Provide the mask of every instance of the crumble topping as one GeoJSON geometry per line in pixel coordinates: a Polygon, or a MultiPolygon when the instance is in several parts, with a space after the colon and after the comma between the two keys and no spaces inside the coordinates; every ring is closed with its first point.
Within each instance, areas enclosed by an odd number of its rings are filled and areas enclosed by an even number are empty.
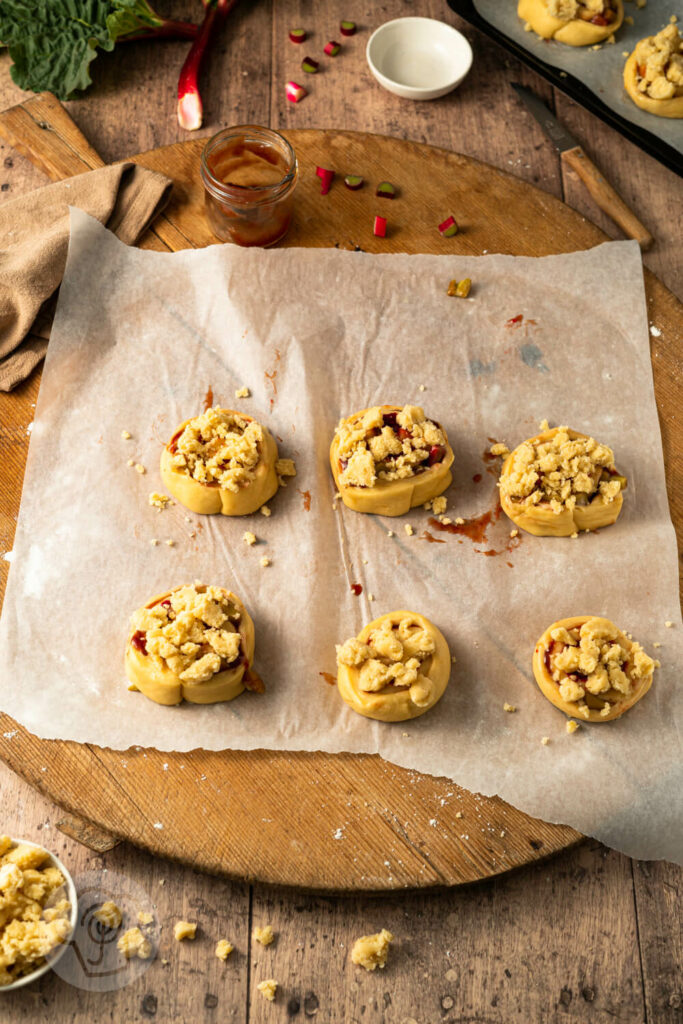
{"type": "Polygon", "coordinates": [[[447,498],[442,495],[429,500],[423,505],[424,509],[428,511],[431,510],[437,517],[442,518],[447,508],[447,498]]]}
{"type": "Polygon", "coordinates": [[[637,71],[636,88],[653,99],[662,100],[683,96],[683,40],[676,25],[671,23],[654,36],[650,36],[638,42],[635,49],[637,71]]]}
{"type": "Polygon", "coordinates": [[[144,926],[151,925],[154,920],[154,915],[150,912],[144,911],[140,910],[142,911],[138,911],[137,917],[138,923],[144,926]]]}
{"type": "Polygon", "coordinates": [[[215,949],[215,956],[221,960],[226,961],[228,957],[232,952],[234,948],[232,944],[227,939],[222,939],[217,942],[215,949]]]}
{"type": "Polygon", "coordinates": [[[128,930],[121,935],[117,942],[117,948],[127,960],[136,957],[142,959],[148,959],[152,951],[151,941],[141,932],[140,928],[136,926],[128,930]]]}
{"type": "Polygon", "coordinates": [[[262,946],[267,946],[272,944],[274,940],[274,934],[271,925],[266,925],[263,927],[255,927],[252,934],[255,941],[259,942],[262,946]]]}
{"type": "Polygon", "coordinates": [[[437,649],[433,636],[425,629],[408,617],[396,624],[385,618],[380,627],[371,633],[366,644],[354,636],[336,647],[338,663],[358,669],[358,687],[365,692],[378,692],[397,689],[410,688],[412,701],[419,707],[428,705],[431,694],[431,681],[421,670],[437,649]]]}
{"type": "Polygon", "coordinates": [[[180,920],[174,924],[174,938],[178,941],[182,941],[186,939],[195,939],[196,935],[197,923],[180,920]]]}
{"type": "Polygon", "coordinates": [[[94,918],[105,927],[114,930],[118,928],[122,922],[122,914],[120,909],[113,901],[109,900],[102,903],[93,913],[94,918]]]}
{"type": "Polygon", "coordinates": [[[631,696],[635,684],[651,675],[657,665],[635,641],[627,651],[619,642],[619,631],[613,623],[590,617],[581,626],[568,630],[563,626],[551,630],[551,643],[545,654],[546,665],[559,690],[562,701],[577,704],[577,712],[587,718],[590,706],[604,715],[609,714],[613,706],[631,696]]]}
{"type": "Polygon", "coordinates": [[[442,461],[446,453],[446,438],[438,423],[427,419],[422,407],[407,405],[402,407],[374,407],[360,414],[341,421],[336,429],[339,483],[343,485],[371,488],[380,480],[392,481],[409,478],[426,470],[442,461]]]}
{"type": "Polygon", "coordinates": [[[250,531],[246,531],[243,535],[243,540],[247,545],[252,546],[256,543],[257,539],[254,533],[250,531]]]}
{"type": "Polygon", "coordinates": [[[272,1002],[275,1000],[278,984],[274,979],[267,979],[257,985],[257,989],[267,1000],[272,1002]]]}
{"type": "Polygon", "coordinates": [[[246,398],[250,397],[250,389],[246,386],[244,386],[235,390],[235,397],[239,399],[246,398]]]}
{"type": "Polygon", "coordinates": [[[380,933],[361,937],[355,943],[352,949],[351,956],[352,962],[368,971],[373,971],[378,967],[383,969],[386,965],[390,944],[395,937],[386,929],[382,929],[380,933]]]}
{"type": "Polygon", "coordinates": [[[277,475],[281,477],[292,477],[296,476],[296,469],[294,461],[288,458],[280,458],[276,461],[276,465],[275,467],[277,475]]]}
{"type": "Polygon", "coordinates": [[[546,6],[550,15],[564,21],[569,21],[577,19],[587,21],[600,26],[608,25],[615,19],[615,11],[608,0],[546,0],[546,6]]]}
{"type": "Polygon", "coordinates": [[[215,484],[234,493],[247,486],[255,479],[255,471],[260,461],[264,435],[262,426],[255,421],[232,411],[214,407],[190,420],[182,431],[171,443],[171,464],[176,471],[187,474],[202,484],[215,484]]]}
{"type": "Polygon", "coordinates": [[[67,940],[71,932],[68,915],[72,905],[59,892],[66,882],[62,873],[52,862],[47,850],[14,843],[7,835],[0,835],[0,988],[35,970],[54,948],[67,940]]]}
{"type": "MultiPolygon", "coordinates": [[[[560,427],[550,440],[527,440],[517,447],[512,454],[511,472],[500,478],[500,493],[512,502],[526,508],[540,504],[549,505],[553,512],[558,515],[566,509],[572,510],[578,505],[588,505],[598,496],[609,505],[626,485],[626,478],[616,473],[613,450],[589,437],[570,438],[567,427],[560,427]]],[[[490,449],[492,454],[502,454],[501,445],[497,444],[490,449]]]]}
{"type": "Polygon", "coordinates": [[[150,505],[160,510],[164,509],[173,503],[173,502],[170,496],[156,492],[151,492],[148,499],[150,505]]]}
{"type": "Polygon", "coordinates": [[[219,587],[211,586],[198,588],[193,585],[181,587],[152,607],[139,609],[130,620],[133,633],[131,642],[135,648],[158,661],[161,668],[163,663],[183,681],[199,683],[206,682],[217,673],[236,665],[241,656],[241,636],[239,632],[240,613],[228,598],[228,592],[219,587]]]}

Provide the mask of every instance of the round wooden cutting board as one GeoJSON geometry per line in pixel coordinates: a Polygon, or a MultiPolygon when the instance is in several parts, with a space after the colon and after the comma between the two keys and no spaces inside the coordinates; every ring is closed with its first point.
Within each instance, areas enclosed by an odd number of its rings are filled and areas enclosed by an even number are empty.
{"type": "MultiPolygon", "coordinates": [[[[574,829],[533,819],[499,800],[471,794],[446,779],[429,777],[393,766],[373,756],[231,751],[170,754],[136,747],[124,753],[77,743],[39,740],[4,715],[0,724],[0,755],[10,767],[80,820],[79,835],[92,845],[107,846],[99,829],[156,853],[222,875],[329,891],[383,891],[400,888],[453,885],[483,879],[565,848],[582,838],[574,829]]],[[[601,231],[556,199],[500,171],[463,156],[414,143],[365,134],[327,131],[288,131],[301,165],[294,222],[284,244],[291,246],[361,248],[367,251],[480,255],[483,251],[535,256],[585,249],[606,240],[601,231]],[[392,203],[375,199],[372,188],[354,194],[338,185],[322,197],[315,165],[397,183],[401,197],[392,203]],[[441,239],[436,225],[453,212],[462,230],[452,239],[441,239]],[[389,218],[387,239],[373,238],[372,225],[376,211],[389,218]]],[[[96,167],[103,163],[53,97],[45,94],[0,115],[0,133],[55,180],[96,167]]],[[[133,157],[137,162],[171,176],[175,183],[172,202],[140,244],[151,249],[202,247],[216,242],[205,223],[198,167],[202,138],[133,157]]],[[[680,429],[675,427],[675,353],[683,321],[681,304],[651,275],[646,274],[650,318],[662,333],[651,342],[672,512],[678,529],[683,521],[680,479],[680,429]]],[[[37,376],[2,402],[0,454],[7,471],[2,514],[3,540],[10,547],[19,504],[28,440],[25,429],[37,391],[37,376]]]]}

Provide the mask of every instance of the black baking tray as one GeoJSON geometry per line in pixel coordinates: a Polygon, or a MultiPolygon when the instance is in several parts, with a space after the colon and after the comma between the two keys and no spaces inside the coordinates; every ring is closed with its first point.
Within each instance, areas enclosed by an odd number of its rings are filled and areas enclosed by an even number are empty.
{"type": "Polygon", "coordinates": [[[680,154],[672,147],[650,132],[621,117],[602,102],[591,89],[573,76],[544,62],[504,34],[479,15],[471,0],[447,0],[448,6],[472,25],[499,44],[573,100],[581,105],[679,175],[683,175],[683,161],[680,154]]]}

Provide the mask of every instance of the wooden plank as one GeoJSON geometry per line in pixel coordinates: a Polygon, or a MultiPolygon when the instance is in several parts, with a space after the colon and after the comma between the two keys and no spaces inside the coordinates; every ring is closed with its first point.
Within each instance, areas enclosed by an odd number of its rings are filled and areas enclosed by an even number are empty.
{"type": "MultiPolygon", "coordinates": [[[[250,1021],[254,1024],[312,1018],[328,1024],[418,1022],[509,1024],[511,1020],[549,1024],[571,1020],[587,1024],[643,1024],[644,1015],[629,859],[591,842],[547,864],[526,868],[488,884],[471,886],[429,897],[413,895],[399,899],[330,901],[254,887],[252,911],[253,924],[272,924],[277,942],[265,949],[252,943],[250,981],[250,1021]],[[387,968],[369,973],[351,963],[350,950],[356,938],[385,927],[396,937],[387,968]],[[280,985],[275,1006],[266,1003],[255,985],[272,976],[280,985]]],[[[658,922],[657,936],[668,935],[673,922],[658,922]]]]}
{"type": "Polygon", "coordinates": [[[103,166],[104,162],[72,120],[54,95],[50,93],[42,93],[0,114],[0,131],[7,142],[52,180],[56,181],[103,166]]]}
{"type": "Polygon", "coordinates": [[[663,862],[632,861],[634,892],[638,931],[638,940],[644,988],[646,1019],[650,1024],[679,1024],[683,1018],[683,935],[681,929],[681,905],[683,872],[680,867],[663,862]]]}

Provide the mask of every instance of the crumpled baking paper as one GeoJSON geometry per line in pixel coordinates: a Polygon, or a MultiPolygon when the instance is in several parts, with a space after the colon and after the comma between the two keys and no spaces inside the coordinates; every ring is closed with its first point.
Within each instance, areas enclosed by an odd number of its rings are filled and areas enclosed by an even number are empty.
{"type": "Polygon", "coordinates": [[[377,752],[390,761],[501,797],[534,816],[571,825],[635,857],[681,860],[680,620],[675,539],[667,505],[660,435],[653,390],[640,253],[635,242],[607,243],[586,252],[542,258],[381,255],[317,249],[243,250],[227,245],[169,254],[129,249],[86,215],[74,209],[69,256],[36,411],[9,584],[0,629],[0,707],[40,737],[69,739],[123,749],[138,744],[169,750],[241,748],[377,752]],[[229,587],[242,598],[256,622],[256,666],[268,689],[220,705],[164,708],[127,689],[122,663],[130,614],[155,594],[196,579],[229,587]],[[356,514],[335,501],[327,451],[339,417],[382,402],[419,404],[446,428],[455,453],[454,483],[447,493],[450,518],[493,518],[480,542],[438,530],[421,507],[399,520],[356,514]],[[484,456],[493,438],[513,446],[535,433],[542,418],[589,433],[615,448],[617,466],[630,482],[618,524],[577,540],[510,536],[513,524],[496,514],[496,469],[484,456]],[[150,492],[163,489],[157,468],[162,447],[183,420],[201,411],[210,389],[216,404],[238,407],[268,425],[283,456],[295,459],[298,474],[270,503],[272,517],[198,517],[176,504],[161,513],[147,503],[150,492]],[[384,724],[355,715],[321,673],[335,674],[335,646],[385,611],[405,607],[423,613],[441,627],[456,659],[447,693],[435,708],[413,723],[384,724]],[[566,734],[565,717],[542,696],[530,671],[534,643],[551,620],[582,613],[607,615],[663,661],[649,695],[620,719],[566,734]],[[447,297],[447,282],[469,276],[474,282],[469,300],[447,297]],[[254,548],[242,541],[247,528],[260,540],[254,548]],[[239,401],[234,392],[245,385],[252,397],[239,401]]]}

